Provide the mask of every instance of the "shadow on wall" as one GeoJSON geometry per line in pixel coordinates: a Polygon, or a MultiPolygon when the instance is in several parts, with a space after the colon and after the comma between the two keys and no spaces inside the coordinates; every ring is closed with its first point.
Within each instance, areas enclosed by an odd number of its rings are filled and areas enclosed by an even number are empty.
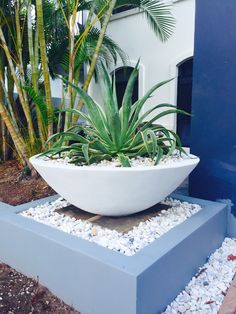
{"type": "Polygon", "coordinates": [[[188,178],[172,193],[181,194],[179,195],[184,195],[188,196],[189,194],[189,178],[188,178]]]}

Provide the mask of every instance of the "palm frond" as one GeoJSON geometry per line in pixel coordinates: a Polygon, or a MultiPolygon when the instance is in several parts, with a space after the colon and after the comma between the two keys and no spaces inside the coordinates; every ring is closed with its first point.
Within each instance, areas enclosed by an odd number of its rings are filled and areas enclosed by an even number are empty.
{"type": "Polygon", "coordinates": [[[25,86],[24,88],[39,110],[42,118],[43,123],[45,128],[47,127],[49,122],[48,119],[48,114],[47,105],[44,101],[43,97],[40,94],[36,93],[36,92],[33,88],[29,86],[25,86]]]}
{"type": "Polygon", "coordinates": [[[156,0],[117,0],[115,9],[128,5],[134,8],[138,8],[143,11],[145,15],[147,20],[155,34],[159,36],[162,41],[166,41],[173,33],[175,25],[175,20],[171,12],[171,5],[167,4],[162,1],[156,0]]]}

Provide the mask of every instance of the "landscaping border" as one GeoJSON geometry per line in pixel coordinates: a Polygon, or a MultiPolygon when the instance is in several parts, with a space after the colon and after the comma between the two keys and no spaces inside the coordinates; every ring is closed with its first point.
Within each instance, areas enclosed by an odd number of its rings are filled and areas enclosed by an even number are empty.
{"type": "Polygon", "coordinates": [[[79,310],[84,314],[156,314],[161,312],[176,296],[185,286],[201,265],[205,263],[208,256],[220,246],[227,233],[227,218],[228,206],[225,204],[201,200],[176,194],[171,196],[177,199],[201,205],[203,209],[150,244],[132,256],[126,256],[93,243],[24,217],[16,213],[37,205],[54,200],[59,196],[51,197],[28,203],[15,207],[0,203],[0,260],[26,275],[35,278],[39,278],[40,283],[47,287],[56,295],[68,304],[79,310]]]}

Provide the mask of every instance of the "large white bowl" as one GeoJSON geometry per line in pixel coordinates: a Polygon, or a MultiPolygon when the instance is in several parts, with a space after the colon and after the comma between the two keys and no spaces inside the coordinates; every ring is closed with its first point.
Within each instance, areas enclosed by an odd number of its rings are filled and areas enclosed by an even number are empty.
{"type": "Polygon", "coordinates": [[[30,162],[52,188],[69,202],[77,207],[91,213],[109,216],[119,216],[132,214],[146,209],[156,204],[162,200],[177,188],[185,179],[196,166],[200,159],[192,155],[191,158],[187,158],[183,160],[167,164],[152,166],[125,168],[97,167],[91,167],[87,166],[83,167],[73,165],[61,164],[56,162],[46,161],[43,158],[35,156],[30,158],[30,162]]]}

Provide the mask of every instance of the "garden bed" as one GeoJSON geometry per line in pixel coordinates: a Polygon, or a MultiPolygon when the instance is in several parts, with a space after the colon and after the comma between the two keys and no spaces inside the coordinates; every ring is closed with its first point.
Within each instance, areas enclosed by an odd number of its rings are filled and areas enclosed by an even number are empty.
{"type": "Polygon", "coordinates": [[[36,177],[30,177],[25,173],[23,169],[20,165],[17,160],[12,160],[0,164],[0,201],[13,205],[17,205],[21,204],[46,197],[55,194],[55,193],[40,176],[36,177]]]}
{"type": "MultiPolygon", "coordinates": [[[[220,246],[226,234],[227,220],[227,206],[223,204],[199,200],[175,195],[175,198],[199,205],[202,209],[191,217],[145,247],[132,256],[126,256],[103,247],[94,243],[74,236],[17,214],[31,207],[44,204],[46,200],[42,200],[29,204],[13,207],[1,204],[0,229],[0,238],[8,239],[1,244],[0,259],[30,277],[39,278],[39,282],[45,285],[60,298],[85,314],[97,313],[110,314],[126,313],[133,314],[155,314],[163,311],[166,307],[186,285],[202,264],[206,263],[206,258],[220,246]],[[178,273],[175,269],[178,264],[178,273]]],[[[47,199],[47,201],[54,201],[58,196],[47,199]]]]}
{"type": "Polygon", "coordinates": [[[46,288],[40,285],[38,281],[26,277],[21,274],[8,266],[4,264],[0,264],[0,313],[3,314],[20,314],[24,313],[41,314],[79,314],[79,312],[74,310],[56,297],[46,288]]]}

